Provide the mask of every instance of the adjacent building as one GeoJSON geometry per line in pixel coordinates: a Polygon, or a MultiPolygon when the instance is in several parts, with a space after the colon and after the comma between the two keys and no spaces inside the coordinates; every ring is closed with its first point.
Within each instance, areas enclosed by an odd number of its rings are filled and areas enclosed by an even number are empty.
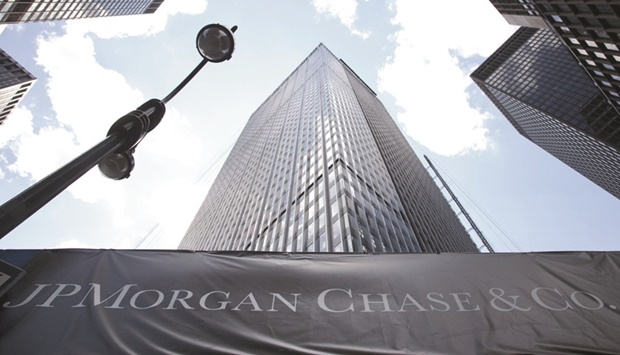
{"type": "Polygon", "coordinates": [[[479,252],[437,186],[375,94],[342,60],[338,60],[325,46],[319,45],[251,116],[178,248],[198,250],[237,250],[291,252],[479,252]]]}
{"type": "Polygon", "coordinates": [[[521,134],[583,175],[616,197],[620,198],[620,118],[615,108],[557,36],[551,30],[521,27],[470,76],[521,134]]]}
{"type": "Polygon", "coordinates": [[[2,125],[12,110],[20,101],[37,79],[25,69],[5,52],[0,49],[0,125],[2,125]]]}
{"type": "Polygon", "coordinates": [[[620,198],[620,101],[620,0],[489,0],[511,25],[523,26],[503,46],[475,71],[472,77],[520,133],[615,196],[620,198]]]}
{"type": "Polygon", "coordinates": [[[5,24],[27,22],[61,20],[125,15],[148,14],[155,12],[164,0],[116,0],[112,1],[108,0],[9,0],[0,2],[0,24],[5,24]]]}
{"type": "MultiPolygon", "coordinates": [[[[620,113],[620,0],[491,0],[491,2],[510,24],[521,26],[546,29],[556,34],[577,59],[604,94],[606,98],[616,110],[620,113]]],[[[620,127],[620,121],[615,123],[620,127]]]]}

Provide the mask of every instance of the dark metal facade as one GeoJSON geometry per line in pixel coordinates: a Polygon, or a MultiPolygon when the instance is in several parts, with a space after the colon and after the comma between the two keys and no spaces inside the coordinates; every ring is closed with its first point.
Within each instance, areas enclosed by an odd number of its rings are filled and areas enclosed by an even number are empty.
{"type": "Polygon", "coordinates": [[[497,10],[501,13],[508,23],[519,26],[542,28],[548,28],[548,25],[532,0],[490,0],[497,10]]]}
{"type": "Polygon", "coordinates": [[[320,44],[310,55],[251,116],[180,245],[181,249],[206,250],[238,250],[294,252],[478,252],[476,247],[436,185],[376,96],[358,76],[320,44]]]}
{"type": "MultiPolygon", "coordinates": [[[[617,112],[620,112],[620,0],[490,0],[493,4],[509,23],[521,26],[544,28],[531,24],[534,18],[544,21],[547,28],[553,31],[571,51],[591,77],[617,112]],[[522,15],[525,10],[530,21],[513,21],[514,13],[518,12],[522,15]]],[[[620,130],[620,120],[608,123],[615,130],[620,130]]]]}
{"type": "Polygon", "coordinates": [[[25,69],[5,52],[0,49],[0,125],[3,124],[12,110],[21,100],[36,80],[36,78],[25,69]]]}
{"type": "Polygon", "coordinates": [[[618,114],[559,38],[550,31],[522,27],[475,71],[471,77],[515,127],[523,135],[616,197],[620,198],[620,159],[619,144],[620,134],[613,124],[619,120],[618,114]]]}
{"type": "MultiPolygon", "coordinates": [[[[537,1],[537,6],[541,13],[555,32],[571,50],[614,106],[620,113],[620,0],[591,0],[587,1],[563,0],[537,1]]],[[[620,129],[620,119],[614,123],[616,129],[620,129]]]]}
{"type": "Polygon", "coordinates": [[[165,0],[6,0],[0,2],[0,23],[12,23],[44,21],[99,17],[153,13],[161,4],[165,0]]]}

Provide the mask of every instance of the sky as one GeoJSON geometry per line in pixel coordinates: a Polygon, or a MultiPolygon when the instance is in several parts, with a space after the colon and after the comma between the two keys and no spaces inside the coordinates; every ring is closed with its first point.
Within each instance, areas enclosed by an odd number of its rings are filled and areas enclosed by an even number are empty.
{"type": "Polygon", "coordinates": [[[150,98],[164,98],[201,60],[195,48],[196,33],[206,24],[238,25],[235,53],[230,61],[209,64],[169,103],[162,123],[144,139],[135,152],[136,166],[128,180],[110,181],[93,169],[0,241],[0,249],[83,248],[146,249],[176,249],[226,156],[251,114],[321,42],[342,59],[373,89],[404,132],[419,156],[427,155],[439,169],[496,252],[620,250],[620,239],[616,221],[620,213],[620,201],[518,134],[471,80],[468,75],[515,31],[486,0],[411,1],[407,0],[208,0],[166,0],[155,14],[69,21],[33,23],[6,26],[0,35],[0,46],[39,79],[0,129],[0,204],[8,200],[102,140],[112,122],[150,98]]]}

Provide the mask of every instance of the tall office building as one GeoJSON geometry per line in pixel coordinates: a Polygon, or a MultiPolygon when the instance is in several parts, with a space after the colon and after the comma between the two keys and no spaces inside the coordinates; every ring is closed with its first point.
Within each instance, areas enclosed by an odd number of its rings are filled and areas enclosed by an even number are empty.
{"type": "MultiPolygon", "coordinates": [[[[555,33],[570,50],[603,92],[608,101],[620,113],[620,0],[491,0],[491,2],[510,24],[521,26],[543,28],[555,33]]],[[[620,122],[615,123],[620,127],[620,122]]]]}
{"type": "Polygon", "coordinates": [[[141,14],[149,14],[155,12],[164,0],[51,0],[8,0],[4,1],[0,1],[0,24],[5,24],[25,22],[44,21],[99,17],[141,14]]]}
{"type": "Polygon", "coordinates": [[[17,105],[36,80],[36,78],[10,57],[7,53],[0,49],[0,125],[4,123],[7,117],[15,106],[17,105]]]}
{"type": "Polygon", "coordinates": [[[618,113],[558,37],[549,30],[521,27],[470,76],[521,134],[583,175],[616,197],[620,198],[620,133],[618,113]]]}
{"type": "Polygon", "coordinates": [[[339,60],[321,43],[252,115],[205,199],[180,245],[180,249],[299,252],[474,252],[478,250],[442,194],[374,93],[344,62],[339,60]]]}

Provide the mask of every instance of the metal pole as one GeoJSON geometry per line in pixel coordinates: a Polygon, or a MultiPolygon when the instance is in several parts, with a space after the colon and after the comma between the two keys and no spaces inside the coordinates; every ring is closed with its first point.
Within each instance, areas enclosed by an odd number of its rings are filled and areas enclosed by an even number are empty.
{"type": "Polygon", "coordinates": [[[201,61],[187,77],[175,88],[165,97],[161,100],[165,105],[167,103],[188,83],[209,61],[206,58],[201,61]]]}
{"type": "Polygon", "coordinates": [[[126,137],[119,133],[113,133],[98,144],[75,159],[48,176],[36,183],[7,202],[0,206],[0,239],[10,232],[42,207],[107,156],[116,150],[125,143],[126,137]]]}
{"type": "MultiPolygon", "coordinates": [[[[0,239],[10,232],[97,164],[112,153],[122,154],[131,153],[144,137],[160,123],[165,113],[165,105],[210,61],[204,54],[203,59],[186,78],[163,99],[153,99],[149,100],[133,111],[118,119],[111,127],[106,138],[95,146],[58,170],[30,187],[7,202],[0,206],[0,239]]],[[[234,26],[230,31],[231,47],[227,49],[227,56],[219,58],[216,62],[230,59],[234,46],[232,35],[238,27],[234,26]]],[[[197,38],[197,46],[202,56],[201,45],[197,38]]],[[[216,26],[224,27],[220,25],[207,25],[202,30],[216,26]]],[[[128,174],[120,178],[128,178],[128,174]]],[[[203,30],[198,35],[199,39],[203,30]]]]}
{"type": "Polygon", "coordinates": [[[455,195],[450,188],[428,157],[425,155],[423,155],[430,167],[439,179],[444,187],[458,207],[478,236],[486,248],[490,253],[495,253],[493,248],[484,236],[482,232],[477,226],[473,220],[455,195]]]}

